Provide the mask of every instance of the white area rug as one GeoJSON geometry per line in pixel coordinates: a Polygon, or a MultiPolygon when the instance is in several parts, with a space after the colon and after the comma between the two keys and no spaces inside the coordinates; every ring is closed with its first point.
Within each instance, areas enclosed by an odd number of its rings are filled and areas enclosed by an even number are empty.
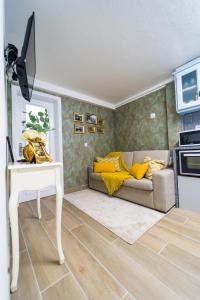
{"type": "Polygon", "coordinates": [[[103,225],[124,240],[130,244],[132,244],[150,228],[162,218],[164,214],[142,206],[114,197],[110,197],[105,194],[95,191],[88,189],[68,194],[64,196],[65,199],[103,225]]]}

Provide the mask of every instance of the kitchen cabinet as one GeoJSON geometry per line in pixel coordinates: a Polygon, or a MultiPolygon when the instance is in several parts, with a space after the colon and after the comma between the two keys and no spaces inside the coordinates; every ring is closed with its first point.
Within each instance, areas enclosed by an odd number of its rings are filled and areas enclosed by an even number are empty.
{"type": "Polygon", "coordinates": [[[200,110],[200,57],[187,63],[176,69],[173,75],[174,75],[176,91],[176,109],[179,114],[183,114],[188,113],[194,111],[200,110]]]}

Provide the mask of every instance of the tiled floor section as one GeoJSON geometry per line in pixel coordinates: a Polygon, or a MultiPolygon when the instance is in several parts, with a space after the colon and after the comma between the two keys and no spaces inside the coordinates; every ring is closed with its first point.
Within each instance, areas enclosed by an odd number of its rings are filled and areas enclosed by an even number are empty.
{"type": "Polygon", "coordinates": [[[59,266],[55,240],[55,197],[48,197],[41,200],[42,218],[39,222],[37,218],[36,201],[27,202],[20,205],[19,209],[20,231],[20,271],[17,292],[11,295],[11,300],[82,300],[86,299],[97,300],[123,300],[171,300],[175,299],[200,300],[200,215],[179,209],[174,209],[140,238],[133,246],[126,243],[100,224],[65,200],[63,204],[62,225],[62,242],[66,261],[64,266],[59,266]]]}

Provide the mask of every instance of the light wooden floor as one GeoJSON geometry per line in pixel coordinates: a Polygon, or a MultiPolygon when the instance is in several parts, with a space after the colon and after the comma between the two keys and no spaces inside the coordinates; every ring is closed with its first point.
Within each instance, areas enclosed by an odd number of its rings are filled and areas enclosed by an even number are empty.
{"type": "Polygon", "coordinates": [[[20,230],[20,271],[17,292],[11,295],[11,300],[76,300],[80,299],[109,300],[119,299],[130,300],[136,299],[147,300],[200,299],[200,215],[179,209],[174,209],[140,238],[133,246],[126,243],[93,219],[64,200],[62,220],[62,240],[66,261],[65,265],[59,267],[55,243],[55,197],[50,197],[42,199],[42,218],[40,222],[37,218],[36,209],[36,201],[21,204],[19,208],[20,230]]]}

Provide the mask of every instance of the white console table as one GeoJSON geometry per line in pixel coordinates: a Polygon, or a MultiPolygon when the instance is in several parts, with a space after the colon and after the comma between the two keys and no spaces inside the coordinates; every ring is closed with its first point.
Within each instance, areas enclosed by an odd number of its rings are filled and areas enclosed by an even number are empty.
{"type": "MultiPolygon", "coordinates": [[[[48,186],[52,185],[56,187],[56,224],[57,244],[59,259],[59,263],[62,264],[64,263],[64,256],[62,248],[61,239],[61,225],[62,203],[63,200],[61,183],[60,172],[62,164],[59,162],[55,162],[51,163],[36,164],[22,163],[13,163],[8,165],[11,175],[11,192],[9,202],[9,213],[11,230],[12,250],[12,256],[13,260],[12,265],[12,271],[11,292],[17,291],[17,285],[19,269],[19,238],[18,215],[18,195],[20,191],[29,190],[36,190],[38,191],[48,186]]],[[[37,206],[38,208],[38,217],[41,218],[40,201],[40,193],[38,192],[37,206]]]]}

